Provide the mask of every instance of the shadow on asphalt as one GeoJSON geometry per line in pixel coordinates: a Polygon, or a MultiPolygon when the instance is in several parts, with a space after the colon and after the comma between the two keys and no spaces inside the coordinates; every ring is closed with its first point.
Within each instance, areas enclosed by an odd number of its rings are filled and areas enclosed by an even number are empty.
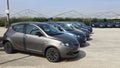
{"type": "Polygon", "coordinates": [[[32,56],[40,57],[41,58],[45,58],[45,57],[41,55],[28,52],[18,51],[17,51],[14,53],[12,54],[16,54],[17,52],[22,54],[26,54],[28,56],[25,56],[17,58],[10,60],[2,62],[0,62],[0,66],[1,65],[12,62],[17,61],[23,59],[28,58],[32,56]]]}
{"type": "MultiPolygon", "coordinates": [[[[62,59],[60,62],[65,62],[63,61],[68,62],[77,61],[85,57],[86,55],[86,53],[84,51],[80,50],[79,55],[77,57],[68,59],[62,59]]],[[[32,56],[36,56],[37,57],[46,59],[47,58],[43,55],[38,54],[34,53],[27,52],[19,51],[19,53],[26,54],[32,56]]],[[[49,62],[49,61],[48,60],[48,62],[49,62]]],[[[59,63],[59,62],[58,62],[58,63],[59,63]]]]}
{"type": "Polygon", "coordinates": [[[0,51],[4,51],[2,44],[0,42],[0,51]]]}
{"type": "MultiPolygon", "coordinates": [[[[40,57],[41,58],[45,58],[46,60],[45,56],[38,54],[36,54],[28,52],[18,51],[19,53],[23,54],[27,54],[29,56],[26,56],[18,58],[11,60],[3,62],[0,62],[0,65],[11,62],[15,61],[26,58],[32,56],[40,57]]],[[[63,59],[61,62],[63,61],[64,63],[64,61],[67,62],[77,61],[85,57],[86,55],[86,53],[85,52],[80,50],[79,55],[77,57],[68,59],[63,59]]],[[[0,51],[4,51],[3,47],[2,49],[2,44],[0,42],[0,51]]],[[[84,47],[89,46],[89,43],[86,43],[84,47]]]]}
{"type": "Polygon", "coordinates": [[[87,40],[90,41],[94,39],[90,38],[87,40]]]}
{"type": "Polygon", "coordinates": [[[27,52],[22,51],[18,51],[19,53],[26,54],[32,56],[40,57],[45,58],[43,55],[35,53],[27,52]]]}
{"type": "MultiPolygon", "coordinates": [[[[68,59],[62,59],[60,62],[65,62],[63,61],[67,62],[70,62],[79,60],[85,57],[86,55],[86,53],[84,51],[80,50],[79,55],[77,57],[68,59]]],[[[19,53],[26,54],[32,56],[36,56],[37,57],[46,59],[47,58],[43,55],[38,54],[34,53],[27,52],[19,51],[19,53]]],[[[58,63],[59,63],[59,62],[58,62],[58,63]]]]}
{"type": "Polygon", "coordinates": [[[0,51],[4,51],[4,49],[2,48],[0,48],[0,51]]]}
{"type": "Polygon", "coordinates": [[[87,41],[85,44],[81,45],[81,49],[82,48],[90,46],[90,45],[87,41]]]}
{"type": "Polygon", "coordinates": [[[0,62],[0,65],[4,64],[15,61],[26,58],[30,57],[30,55],[26,56],[25,56],[18,58],[14,59],[2,62],[0,62]]]}
{"type": "MultiPolygon", "coordinates": [[[[27,58],[31,56],[34,56],[46,59],[43,55],[37,54],[27,52],[17,51],[22,54],[27,54],[27,56],[25,56],[17,58],[10,60],[2,62],[0,62],[0,65],[6,64],[7,63],[16,61],[22,59],[27,58]]],[[[83,51],[80,51],[78,56],[74,58],[66,59],[61,60],[60,62],[65,62],[63,61],[67,62],[70,62],[77,61],[85,57],[86,55],[87,54],[83,51]]],[[[14,54],[15,54],[15,53],[14,52],[14,54]]],[[[59,62],[58,61],[58,63],[59,63],[59,62]]]]}
{"type": "Polygon", "coordinates": [[[3,47],[1,41],[0,43],[0,47],[3,47]]]}

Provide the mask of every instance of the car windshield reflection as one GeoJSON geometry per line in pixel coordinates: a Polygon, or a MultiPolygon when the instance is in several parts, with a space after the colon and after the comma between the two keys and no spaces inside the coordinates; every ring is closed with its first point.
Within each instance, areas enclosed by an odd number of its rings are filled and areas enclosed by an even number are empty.
{"type": "Polygon", "coordinates": [[[39,24],[41,25],[37,25],[44,30],[46,34],[50,35],[50,36],[54,35],[58,35],[63,33],[61,32],[55,28],[46,24],[39,24]]]}

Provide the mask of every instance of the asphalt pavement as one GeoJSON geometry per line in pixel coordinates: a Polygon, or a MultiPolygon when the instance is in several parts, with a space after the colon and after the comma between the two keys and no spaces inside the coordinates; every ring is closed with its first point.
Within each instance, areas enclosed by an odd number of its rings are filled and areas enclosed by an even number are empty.
{"type": "Polygon", "coordinates": [[[119,59],[120,55],[120,29],[118,28],[107,28],[103,29],[99,28],[94,28],[94,33],[91,37],[92,39],[86,43],[86,45],[84,47],[80,48],[80,52],[78,57],[70,59],[63,59],[62,61],[55,63],[50,62],[44,57],[39,55],[27,53],[22,52],[18,52],[13,54],[6,54],[3,49],[4,48],[0,49],[0,68],[120,68],[120,57],[119,59]]]}

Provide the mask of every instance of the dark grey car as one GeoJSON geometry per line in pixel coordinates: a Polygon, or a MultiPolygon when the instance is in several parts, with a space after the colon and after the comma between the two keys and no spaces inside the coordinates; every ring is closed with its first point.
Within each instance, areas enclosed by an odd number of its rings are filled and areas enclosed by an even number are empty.
{"type": "Polygon", "coordinates": [[[69,35],[62,33],[58,30],[51,26],[45,23],[36,22],[32,23],[33,22],[29,23],[23,22],[25,23],[20,23],[12,24],[11,26],[4,35],[3,40],[4,50],[5,48],[6,53],[12,53],[16,50],[31,52],[41,54],[45,56],[49,61],[54,62],[58,61],[62,58],[69,58],[76,57],[79,53],[79,48],[80,46],[77,40],[73,37],[69,35]]]}

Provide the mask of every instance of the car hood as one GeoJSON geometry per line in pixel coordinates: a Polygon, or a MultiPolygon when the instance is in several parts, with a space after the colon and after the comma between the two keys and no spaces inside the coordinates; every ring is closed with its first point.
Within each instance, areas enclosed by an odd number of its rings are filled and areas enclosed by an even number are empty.
{"type": "Polygon", "coordinates": [[[62,34],[51,36],[50,38],[64,42],[73,43],[78,43],[77,39],[75,37],[65,33],[62,33],[62,34]]]}
{"type": "Polygon", "coordinates": [[[73,30],[71,31],[67,31],[69,32],[76,35],[84,35],[84,33],[78,30],[73,30]]]}
{"type": "Polygon", "coordinates": [[[91,32],[87,29],[83,28],[78,28],[84,32],[89,33],[91,32]]]}

